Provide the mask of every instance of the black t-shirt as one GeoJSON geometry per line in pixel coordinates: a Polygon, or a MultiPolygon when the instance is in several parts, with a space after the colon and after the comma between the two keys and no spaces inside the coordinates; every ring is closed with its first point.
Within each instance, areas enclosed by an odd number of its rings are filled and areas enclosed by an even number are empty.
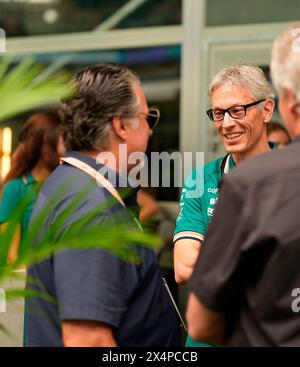
{"type": "MultiPolygon", "coordinates": [[[[145,247],[122,243],[122,237],[116,245],[120,251],[118,257],[111,252],[109,246],[107,250],[97,249],[70,249],[59,252],[29,269],[28,273],[36,282],[29,281],[27,287],[44,291],[55,299],[56,303],[40,297],[34,297],[26,300],[25,346],[62,346],[61,320],[85,320],[102,322],[112,327],[118,346],[179,346],[179,334],[177,318],[167,293],[162,283],[161,275],[154,251],[145,247]],[[141,261],[137,263],[122,260],[122,251],[130,250],[130,246],[136,250],[141,261]]],[[[129,213],[117,202],[113,203],[109,200],[114,199],[104,188],[98,187],[93,179],[85,173],[67,164],[63,164],[55,170],[41,189],[31,222],[32,224],[41,211],[47,208],[47,215],[34,242],[38,247],[48,232],[52,241],[59,241],[75,234],[79,239],[84,230],[95,225],[102,226],[104,237],[110,231],[117,231],[118,225],[137,226],[129,213]],[[71,204],[75,206],[69,210],[66,220],[62,221],[60,216],[71,204]],[[78,220],[85,217],[84,221],[78,226],[78,220]],[[108,198],[107,206],[102,207],[108,198]]],[[[92,158],[77,152],[69,152],[67,156],[78,158],[98,170],[99,166],[92,158]]],[[[127,204],[134,201],[134,197],[127,197],[127,204]]]]}
{"type": "Polygon", "coordinates": [[[219,201],[200,254],[190,284],[192,292],[209,308],[225,315],[227,322],[227,334],[226,345],[235,346],[300,346],[300,319],[299,314],[300,276],[299,258],[300,252],[300,137],[289,146],[279,151],[264,154],[258,157],[242,163],[224,178],[219,201]]]}

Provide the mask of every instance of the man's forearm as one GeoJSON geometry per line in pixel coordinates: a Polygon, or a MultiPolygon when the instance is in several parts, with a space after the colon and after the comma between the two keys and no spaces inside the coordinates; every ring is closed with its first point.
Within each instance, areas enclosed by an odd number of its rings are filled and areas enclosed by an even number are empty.
{"type": "Polygon", "coordinates": [[[175,278],[176,282],[180,284],[187,282],[190,278],[193,272],[195,264],[199,255],[201,246],[201,242],[199,241],[186,239],[182,239],[177,241],[174,246],[174,264],[175,278]]]}
{"type": "Polygon", "coordinates": [[[186,316],[188,327],[188,331],[190,336],[195,340],[212,343],[220,345],[224,343],[225,323],[224,317],[220,314],[207,308],[195,295],[196,294],[191,293],[189,297],[187,308],[186,316]]]}
{"type": "Polygon", "coordinates": [[[62,325],[63,341],[65,347],[116,347],[117,345],[116,341],[113,335],[111,327],[102,323],[86,321],[63,321],[62,325]]]}

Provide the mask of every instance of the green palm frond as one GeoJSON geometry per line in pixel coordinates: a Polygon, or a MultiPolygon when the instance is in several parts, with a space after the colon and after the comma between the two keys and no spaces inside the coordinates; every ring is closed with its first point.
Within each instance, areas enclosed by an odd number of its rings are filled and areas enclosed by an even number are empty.
{"type": "MultiPolygon", "coordinates": [[[[113,204],[111,199],[96,207],[90,212],[79,219],[57,240],[54,239],[55,235],[61,230],[62,223],[66,222],[70,215],[78,206],[90,191],[90,187],[87,185],[61,213],[51,227],[51,230],[39,239],[39,232],[42,225],[46,220],[51,210],[51,201],[33,220],[26,236],[24,249],[20,253],[18,259],[12,264],[7,264],[6,260],[8,255],[9,246],[15,227],[21,220],[21,214],[26,204],[26,195],[23,202],[16,209],[10,219],[9,224],[0,234],[0,287],[6,280],[25,281],[25,275],[15,272],[22,266],[31,266],[60,251],[68,249],[100,249],[109,252],[126,262],[138,263],[140,260],[136,246],[144,246],[152,248],[161,246],[161,238],[156,235],[140,231],[137,227],[119,222],[111,223],[104,221],[102,225],[87,226],[93,219],[107,211],[113,204]]],[[[18,288],[14,288],[6,290],[6,296],[7,300],[11,299],[38,296],[42,297],[52,303],[58,302],[47,293],[30,289],[18,288]]],[[[69,181],[61,186],[53,196],[57,198],[67,190],[69,186],[69,181]]],[[[28,281],[32,284],[38,284],[38,280],[29,278],[28,281]]],[[[0,326],[0,333],[1,330],[7,334],[7,330],[2,330],[0,326]]]]}
{"type": "Polygon", "coordinates": [[[80,191],[60,213],[52,224],[48,232],[46,232],[41,239],[38,233],[46,220],[52,208],[61,196],[68,192],[72,179],[68,179],[56,190],[47,204],[31,222],[28,231],[25,236],[23,250],[20,251],[18,259],[11,265],[6,264],[10,244],[16,227],[21,221],[22,214],[28,202],[30,196],[30,192],[24,197],[21,203],[15,209],[10,218],[7,226],[0,234],[0,281],[7,277],[13,272],[23,265],[29,266],[46,258],[59,251],[70,248],[77,249],[92,249],[99,248],[112,253],[125,261],[132,262],[138,262],[139,260],[136,250],[136,245],[140,245],[152,248],[156,246],[161,246],[161,238],[153,234],[142,232],[135,226],[122,223],[122,213],[120,213],[120,220],[118,220],[118,214],[114,214],[115,221],[112,223],[108,220],[104,220],[102,225],[88,225],[95,219],[100,216],[105,215],[115,203],[114,198],[109,198],[103,203],[94,207],[94,208],[76,221],[70,227],[62,236],[57,236],[63,225],[82,203],[96,184],[93,180],[85,186],[80,191]],[[38,246],[35,245],[38,237],[38,246]]]}
{"type": "Polygon", "coordinates": [[[59,102],[60,99],[69,97],[74,92],[69,82],[70,76],[64,72],[57,72],[46,79],[39,80],[38,76],[42,73],[43,67],[35,63],[31,57],[25,59],[19,64],[8,71],[12,64],[9,58],[1,60],[0,65],[0,121],[10,118],[34,108],[38,108],[44,105],[59,102]]]}

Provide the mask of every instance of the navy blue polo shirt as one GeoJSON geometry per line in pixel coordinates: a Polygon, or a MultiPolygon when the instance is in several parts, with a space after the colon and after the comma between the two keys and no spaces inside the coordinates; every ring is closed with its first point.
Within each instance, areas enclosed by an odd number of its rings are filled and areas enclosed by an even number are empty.
{"type": "MultiPolygon", "coordinates": [[[[126,262],[108,250],[100,249],[69,249],[58,252],[45,260],[29,268],[27,288],[40,290],[49,294],[57,302],[52,302],[40,297],[33,297],[26,300],[25,346],[63,346],[61,322],[65,320],[82,320],[102,322],[111,326],[118,345],[123,347],[136,346],[179,346],[179,332],[177,317],[167,293],[162,283],[161,275],[154,251],[148,248],[132,244],[141,259],[140,263],[126,262]],[[35,283],[31,281],[31,277],[35,279],[35,283]]],[[[129,212],[116,201],[107,190],[98,186],[91,176],[66,163],[57,168],[47,180],[40,191],[31,221],[31,225],[46,207],[47,213],[33,242],[38,247],[47,236],[53,242],[71,237],[73,241],[79,240],[86,229],[95,227],[112,228],[117,225],[137,226],[129,212]]],[[[68,152],[66,156],[77,158],[98,170],[100,167],[93,158],[79,152],[68,152]]],[[[124,200],[127,205],[131,207],[136,203],[134,194],[124,200]]]]}

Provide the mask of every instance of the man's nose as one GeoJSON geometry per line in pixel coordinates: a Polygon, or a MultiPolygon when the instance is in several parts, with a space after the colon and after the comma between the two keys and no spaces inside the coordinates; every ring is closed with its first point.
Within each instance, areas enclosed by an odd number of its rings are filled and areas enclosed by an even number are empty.
{"type": "Polygon", "coordinates": [[[226,128],[233,127],[235,124],[235,120],[230,116],[228,112],[225,112],[223,121],[222,126],[226,128]]]}

